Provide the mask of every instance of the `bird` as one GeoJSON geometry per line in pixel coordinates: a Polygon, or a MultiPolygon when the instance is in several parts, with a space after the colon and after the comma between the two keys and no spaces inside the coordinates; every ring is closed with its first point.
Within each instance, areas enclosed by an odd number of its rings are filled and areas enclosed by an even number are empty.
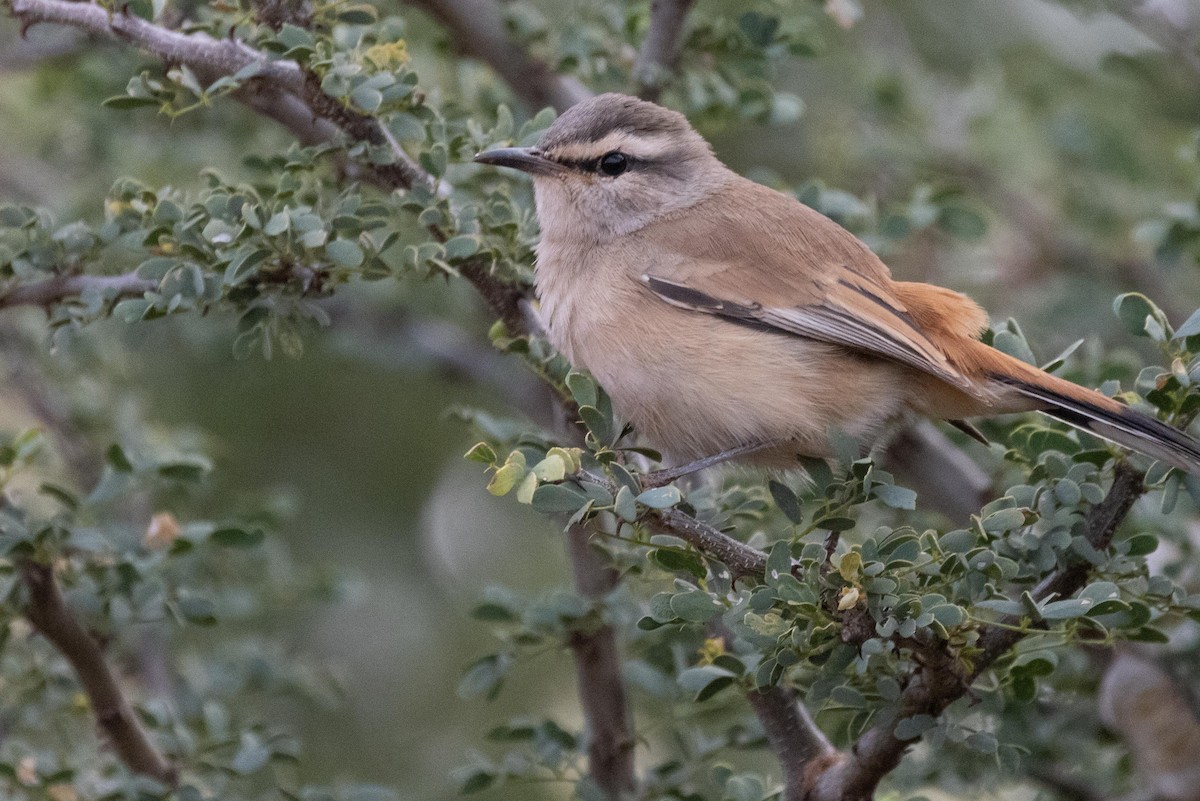
{"type": "Polygon", "coordinates": [[[966,295],[941,286],[896,280],[875,253],[849,231],[793,197],[740,176],[717,159],[710,145],[679,112],[630,96],[608,92],[579,103],[562,112],[532,147],[499,147],[476,154],[475,162],[517,169],[531,175],[540,236],[535,252],[535,287],[548,339],[575,367],[589,372],[610,396],[615,413],[671,461],[694,462],[745,449],[740,461],[771,468],[798,467],[797,459],[835,457],[832,431],[852,436],[866,451],[915,417],[940,418],[973,433],[969,418],[1035,411],[1188,472],[1200,474],[1200,443],[1176,428],[1094,390],[1063,380],[980,341],[990,321],[983,309],[966,295]]]}

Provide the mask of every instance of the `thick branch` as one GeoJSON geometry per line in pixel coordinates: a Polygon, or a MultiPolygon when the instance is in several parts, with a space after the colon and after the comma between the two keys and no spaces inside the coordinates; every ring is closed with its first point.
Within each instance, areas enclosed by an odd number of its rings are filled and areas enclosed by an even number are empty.
{"type": "Polygon", "coordinates": [[[533,112],[549,106],[560,112],[591,96],[591,92],[577,80],[557,74],[546,64],[530,55],[509,38],[500,6],[493,0],[408,0],[411,4],[424,10],[454,34],[452,43],[459,51],[488,65],[502,78],[533,112]]]}
{"type": "Polygon", "coordinates": [[[638,93],[643,99],[657,101],[666,80],[677,67],[681,53],[686,18],[695,0],[653,0],[651,7],[650,25],[634,66],[633,77],[638,86],[638,93]]]}
{"type": "Polygon", "coordinates": [[[798,700],[793,691],[784,687],[774,686],[761,691],[752,690],[745,695],[762,725],[769,745],[781,763],[784,785],[783,801],[802,801],[814,777],[841,759],[838,752],[819,729],[806,708],[798,700]]]}
{"type": "Polygon", "coordinates": [[[176,770],[149,740],[105,659],[101,648],[69,609],[51,567],[26,560],[21,567],[21,576],[30,598],[24,613],[30,622],[70,663],[85,691],[97,723],[109,740],[121,761],[133,772],[153,778],[167,785],[174,785],[177,778],[176,770]]]}
{"type": "MultiPolygon", "coordinates": [[[[967,693],[972,683],[1010,650],[1025,635],[1016,629],[1021,620],[1005,619],[1006,629],[998,626],[983,627],[979,642],[980,653],[974,658],[971,670],[963,676],[950,656],[924,662],[914,673],[901,697],[901,718],[924,713],[937,717],[953,702],[967,693]]],[[[868,729],[856,742],[849,757],[819,777],[809,797],[812,801],[856,801],[870,798],[880,780],[896,766],[912,740],[902,740],[895,736],[893,723],[868,729]]],[[[1086,537],[1098,551],[1108,547],[1116,530],[1136,501],[1144,492],[1143,475],[1126,462],[1119,462],[1116,469],[1113,483],[1104,499],[1090,510],[1086,519],[1086,537]]],[[[1033,595],[1039,601],[1055,596],[1062,598],[1071,596],[1085,585],[1090,571],[1087,563],[1077,562],[1056,570],[1035,588],[1033,595]]]]}
{"type": "MultiPolygon", "coordinates": [[[[615,632],[611,624],[598,622],[572,634],[569,644],[574,654],[581,703],[588,728],[589,769],[592,778],[608,798],[615,799],[634,788],[634,736],[630,722],[615,632]]],[[[567,534],[568,554],[577,591],[590,600],[600,600],[617,586],[619,579],[617,572],[607,565],[590,545],[590,528],[586,523],[569,527],[567,534]]]]}
{"type": "Polygon", "coordinates": [[[30,284],[20,285],[0,296],[0,309],[23,305],[47,308],[66,299],[79,296],[89,291],[94,291],[113,299],[139,296],[158,287],[156,282],[138,277],[134,272],[115,276],[80,275],[59,276],[30,284]]]}

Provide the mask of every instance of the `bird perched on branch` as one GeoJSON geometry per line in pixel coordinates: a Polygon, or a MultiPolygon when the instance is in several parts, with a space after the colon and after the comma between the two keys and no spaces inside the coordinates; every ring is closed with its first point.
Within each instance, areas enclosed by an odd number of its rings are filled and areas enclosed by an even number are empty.
{"type": "Polygon", "coordinates": [[[706,142],[680,113],[628,96],[606,93],[567,109],[532,148],[502,148],[480,153],[476,161],[523,170],[532,176],[542,234],[537,250],[536,284],[551,341],[575,365],[591,372],[612,398],[615,408],[653,444],[677,460],[695,460],[754,443],[770,443],[749,460],[769,466],[795,466],[797,456],[831,456],[829,432],[836,428],[870,445],[912,413],[957,422],[968,418],[1035,410],[1190,472],[1200,473],[1200,443],[1174,428],[1101,394],[1050,375],[979,341],[988,317],[969,297],[939,286],[899,281],[865,244],[834,222],[791,197],[738,176],[719,161],[706,142]]]}

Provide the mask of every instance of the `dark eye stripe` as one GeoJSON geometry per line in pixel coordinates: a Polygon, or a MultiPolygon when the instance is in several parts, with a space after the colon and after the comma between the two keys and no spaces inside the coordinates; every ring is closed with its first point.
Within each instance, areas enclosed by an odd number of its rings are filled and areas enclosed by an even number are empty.
{"type": "MultiPolygon", "coordinates": [[[[554,159],[560,164],[569,168],[588,173],[599,173],[599,158],[592,159],[574,159],[570,160],[562,159],[554,159]]],[[[652,163],[648,160],[626,154],[626,171],[643,168],[652,163]]]]}

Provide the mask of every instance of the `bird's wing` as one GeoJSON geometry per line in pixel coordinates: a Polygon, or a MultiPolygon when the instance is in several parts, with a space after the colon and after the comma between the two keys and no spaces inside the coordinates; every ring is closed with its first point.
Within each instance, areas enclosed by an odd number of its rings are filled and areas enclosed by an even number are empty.
{"type": "Polygon", "coordinates": [[[904,363],[963,389],[973,389],[973,383],[960,372],[934,340],[938,332],[927,331],[920,321],[899,298],[886,267],[863,243],[829,219],[783,195],[760,187],[744,208],[721,203],[723,210],[701,215],[691,214],[657,224],[657,230],[648,232],[658,247],[664,242],[675,243],[672,255],[639,276],[649,290],[670,304],[767,330],[819,340],[904,363]]]}

